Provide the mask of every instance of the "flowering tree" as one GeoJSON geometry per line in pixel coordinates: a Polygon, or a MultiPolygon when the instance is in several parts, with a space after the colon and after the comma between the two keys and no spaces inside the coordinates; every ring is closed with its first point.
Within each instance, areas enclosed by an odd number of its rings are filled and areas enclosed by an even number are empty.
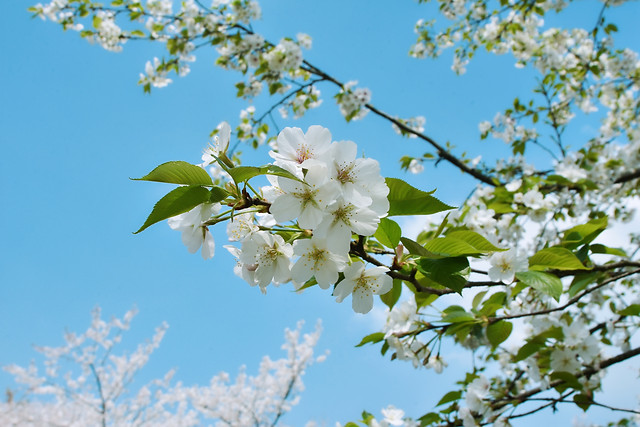
{"type": "Polygon", "coordinates": [[[304,388],[302,380],[306,368],[313,363],[322,361],[325,356],[314,357],[313,350],[320,336],[320,324],[312,334],[301,335],[302,322],[293,330],[286,329],[283,347],[287,354],[285,358],[273,360],[266,356],[262,359],[257,376],[248,376],[243,366],[233,384],[225,371],[213,376],[207,386],[186,386],[180,383],[172,384],[173,369],[163,377],[132,391],[136,384],[136,375],[145,366],[154,350],[158,348],[167,329],[166,323],[158,327],[151,341],[139,345],[132,354],[115,354],[124,332],[128,330],[136,311],[130,310],[120,319],[114,318],[107,322],[101,319],[100,310],[95,309],[90,327],[82,334],[69,333],[65,335],[65,345],[58,347],[42,347],[37,350],[44,355],[44,372],[40,372],[35,362],[26,368],[15,365],[4,368],[24,387],[20,396],[9,390],[7,402],[0,403],[0,423],[4,426],[195,426],[214,419],[217,426],[272,426],[299,401],[299,394],[304,388]]]}
{"type": "Polygon", "coordinates": [[[507,109],[479,125],[479,138],[505,141],[509,157],[492,164],[460,154],[424,133],[424,117],[399,118],[373,104],[371,91],[340,79],[302,57],[312,43],[306,33],[272,42],[253,31],[251,22],[262,15],[258,3],[251,0],[214,1],[211,5],[189,0],[175,6],[171,0],[113,0],[107,6],[87,0],[57,0],[30,8],[36,15],[56,22],[111,51],[120,51],[128,40],[145,40],[165,46],[166,56],[148,61],[139,81],[145,92],[169,85],[173,74],[185,76],[199,49],[215,48],[218,66],[241,73],[236,89],[239,98],[271,97],[270,107],[259,113],[252,104],[242,111],[237,126],[222,122],[212,133],[215,142],[204,151],[200,166],[178,161],[162,164],[140,179],[179,185],[158,202],[138,232],[167,218],[191,253],[200,250],[204,259],[214,256],[215,245],[209,228],[225,221],[231,245],[226,247],[237,259],[236,274],[265,293],[270,284],[292,283],[296,291],[317,285],[342,301],[350,296],[354,312],[368,313],[377,294],[390,310],[384,330],[365,337],[360,344],[380,344],[382,354],[439,372],[448,364],[440,345],[446,339],[473,353],[475,365],[436,405],[436,410],[408,419],[400,409],[386,408],[381,422],[365,411],[361,422],[367,425],[510,425],[513,420],[568,403],[586,410],[597,405],[623,415],[620,424],[631,424],[640,411],[603,401],[599,393],[607,368],[640,355],[634,340],[640,316],[638,234],[631,234],[611,246],[600,239],[615,221],[631,222],[640,187],[640,132],[638,128],[640,65],[636,52],[615,46],[616,25],[607,18],[611,7],[626,7],[621,0],[591,4],[594,25],[589,28],[553,28],[543,18],[566,14],[570,0],[438,0],[443,21],[418,19],[414,29],[418,39],[408,52],[414,58],[436,58],[447,49],[454,49],[453,70],[461,75],[478,50],[513,56],[517,67],[531,67],[537,74],[530,99],[515,99],[507,109]],[[477,181],[477,188],[456,209],[401,179],[381,177],[378,161],[360,156],[356,142],[334,140],[326,126],[273,130],[274,112],[298,118],[321,104],[320,86],[330,89],[345,120],[362,120],[369,112],[387,121],[400,136],[422,140],[431,150],[421,157],[401,156],[401,167],[418,174],[427,162],[447,163],[477,181]],[[261,166],[243,165],[234,148],[242,141],[257,148],[268,143],[272,162],[261,166]],[[579,119],[600,122],[590,138],[571,148],[565,140],[566,131],[579,119]],[[408,235],[392,217],[425,215],[426,229],[416,237],[408,235]],[[528,163],[524,155],[537,147],[550,156],[547,164],[540,168],[528,163]],[[457,294],[461,297],[443,304],[441,296],[457,294]]]}

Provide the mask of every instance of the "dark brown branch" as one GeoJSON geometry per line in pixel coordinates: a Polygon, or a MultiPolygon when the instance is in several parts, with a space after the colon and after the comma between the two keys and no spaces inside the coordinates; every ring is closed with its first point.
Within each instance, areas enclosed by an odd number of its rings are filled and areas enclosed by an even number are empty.
{"type": "Polygon", "coordinates": [[[536,311],[535,312],[516,314],[490,318],[488,322],[494,323],[500,320],[505,320],[547,314],[558,311],[561,311],[576,303],[585,296],[609,284],[625,277],[640,273],[640,268],[638,268],[612,277],[593,287],[585,290],[562,305],[554,308],[536,311]]]}
{"type": "MultiPolygon", "coordinates": [[[[585,376],[590,376],[601,370],[613,365],[629,359],[636,356],[640,355],[640,347],[637,347],[601,362],[595,367],[588,367],[581,372],[575,375],[577,379],[585,376]]],[[[491,406],[494,410],[502,408],[512,402],[516,402],[521,403],[525,401],[529,398],[539,393],[555,387],[564,383],[564,380],[556,380],[551,382],[548,388],[537,387],[522,393],[518,395],[494,401],[491,406]]]]}
{"type": "Polygon", "coordinates": [[[640,168],[634,171],[628,172],[623,174],[617,178],[617,179],[613,182],[617,184],[619,183],[623,183],[628,182],[635,179],[640,178],[640,168]]]}
{"type": "Polygon", "coordinates": [[[595,265],[588,270],[549,270],[548,272],[555,275],[560,278],[563,277],[575,275],[583,273],[594,272],[601,272],[613,270],[618,268],[631,267],[640,267],[640,261],[623,260],[618,262],[606,264],[599,265],[595,265]]]}
{"type": "MultiPolygon", "coordinates": [[[[393,117],[375,107],[371,104],[365,104],[365,107],[375,114],[398,126],[404,132],[411,134],[428,143],[436,149],[439,157],[447,161],[462,171],[487,184],[493,186],[501,184],[497,179],[489,176],[483,173],[479,170],[468,166],[456,157],[451,154],[443,147],[430,137],[415,130],[393,117]]],[[[345,87],[342,83],[305,60],[301,68],[320,77],[324,80],[333,83],[341,88],[345,87]]]]}

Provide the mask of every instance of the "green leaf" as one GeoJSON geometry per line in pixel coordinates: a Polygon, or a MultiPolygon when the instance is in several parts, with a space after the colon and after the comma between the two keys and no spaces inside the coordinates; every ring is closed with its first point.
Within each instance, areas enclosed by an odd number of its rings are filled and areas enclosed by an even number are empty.
{"type": "Polygon", "coordinates": [[[438,259],[428,258],[421,258],[416,262],[420,271],[427,275],[440,276],[448,276],[466,269],[469,267],[469,263],[466,257],[454,257],[450,258],[442,258],[438,259]]]}
{"type": "Polygon", "coordinates": [[[575,375],[571,373],[563,371],[555,371],[550,376],[551,381],[558,380],[564,381],[554,388],[561,393],[569,388],[577,390],[583,390],[583,385],[579,381],[575,375]]]}
{"type": "Polygon", "coordinates": [[[210,195],[209,190],[203,187],[197,186],[186,186],[179,187],[171,191],[156,203],[152,211],[140,229],[133,234],[139,233],[150,226],[156,223],[169,218],[189,211],[200,204],[208,202],[210,195]]]}
{"type": "Polygon", "coordinates": [[[481,235],[472,231],[463,230],[461,231],[454,231],[449,233],[444,237],[440,237],[427,242],[424,247],[428,251],[435,254],[446,257],[454,257],[461,256],[478,255],[496,251],[503,251],[508,250],[496,247],[481,235]]]}
{"type": "Polygon", "coordinates": [[[467,230],[459,230],[450,232],[445,236],[459,239],[465,241],[471,245],[475,248],[484,252],[506,251],[507,249],[499,248],[490,243],[488,240],[481,235],[475,232],[467,230]]]}
{"type": "Polygon", "coordinates": [[[143,177],[132,180],[139,180],[170,183],[184,185],[212,186],[213,183],[208,173],[202,168],[183,161],[172,161],[160,165],[143,177]]]}
{"type": "Polygon", "coordinates": [[[393,286],[391,290],[385,294],[380,295],[380,300],[381,299],[383,303],[389,307],[389,309],[392,309],[399,299],[401,295],[402,289],[402,281],[398,279],[393,279],[393,286]]]}
{"type": "Polygon", "coordinates": [[[603,254],[614,255],[623,257],[627,257],[626,253],[623,249],[619,248],[613,248],[606,246],[602,244],[593,244],[589,246],[592,253],[597,254],[603,254]]]}
{"type": "Polygon", "coordinates": [[[388,214],[389,216],[406,215],[427,215],[455,208],[447,205],[431,195],[434,192],[428,193],[417,189],[402,180],[394,178],[387,178],[385,179],[390,191],[388,197],[390,208],[388,214]]]}
{"type": "Polygon", "coordinates": [[[467,280],[458,273],[463,272],[470,266],[466,257],[454,257],[452,258],[442,258],[438,259],[426,258],[421,258],[418,262],[418,269],[429,278],[441,285],[460,293],[467,283],[467,280]]]}
{"type": "Polygon", "coordinates": [[[593,402],[592,398],[585,394],[577,394],[573,396],[573,400],[576,404],[579,407],[584,411],[586,412],[593,402]]]}
{"type": "Polygon", "coordinates": [[[592,242],[601,232],[605,230],[608,224],[608,220],[606,216],[600,218],[594,219],[585,224],[579,225],[567,230],[563,233],[562,246],[572,250],[582,245],[592,242]]]}
{"type": "Polygon", "coordinates": [[[541,342],[537,340],[534,340],[523,345],[518,351],[513,361],[516,362],[523,360],[532,355],[545,346],[544,341],[541,342]]]}
{"type": "Polygon", "coordinates": [[[540,250],[529,259],[529,265],[531,269],[536,270],[556,269],[559,270],[588,270],[570,250],[560,247],[551,247],[540,250]]]}
{"type": "Polygon", "coordinates": [[[553,297],[558,302],[563,290],[563,286],[561,280],[556,276],[546,273],[538,271],[528,271],[524,272],[520,272],[515,275],[517,279],[531,287],[553,297]]]}
{"type": "Polygon", "coordinates": [[[627,307],[619,311],[618,314],[622,316],[638,316],[640,313],[640,304],[632,304],[627,307]]]}
{"type": "Polygon", "coordinates": [[[465,311],[463,307],[457,306],[452,306],[443,311],[445,315],[441,318],[443,322],[452,323],[456,323],[472,321],[474,320],[474,317],[469,313],[465,311]]]}
{"type": "Polygon", "coordinates": [[[430,412],[419,418],[421,427],[422,425],[426,426],[440,421],[441,419],[440,415],[436,413],[432,412],[430,412]]]}
{"type": "Polygon", "coordinates": [[[380,243],[394,250],[398,245],[401,237],[402,231],[399,225],[394,221],[387,218],[381,218],[378,228],[375,233],[374,236],[380,243]]]}
{"type": "Polygon", "coordinates": [[[450,402],[459,400],[462,396],[462,392],[463,391],[460,390],[456,391],[451,391],[445,394],[439,401],[435,406],[439,406],[450,402]]]}
{"type": "Polygon", "coordinates": [[[306,289],[314,286],[317,285],[317,281],[316,281],[315,277],[313,277],[306,282],[300,288],[296,289],[296,292],[300,292],[306,289]]]}
{"type": "Polygon", "coordinates": [[[600,275],[600,273],[589,273],[585,274],[576,275],[573,280],[569,288],[569,297],[573,298],[576,294],[584,289],[591,283],[595,282],[600,275]]]}
{"type": "Polygon", "coordinates": [[[240,166],[228,169],[228,172],[236,183],[244,182],[256,176],[263,175],[273,175],[288,178],[300,182],[304,182],[290,172],[278,166],[272,165],[265,165],[260,167],[246,166],[240,166]]]}
{"type": "Polygon", "coordinates": [[[378,333],[373,333],[364,337],[359,344],[356,345],[356,347],[360,347],[368,343],[373,343],[371,344],[377,343],[383,340],[384,340],[384,333],[380,332],[376,332],[378,333]]]}
{"type": "Polygon", "coordinates": [[[502,320],[489,325],[486,332],[487,338],[491,344],[493,348],[495,348],[507,339],[510,335],[514,326],[509,322],[502,320]]]}
{"type": "Polygon", "coordinates": [[[406,237],[403,237],[400,239],[404,246],[411,254],[426,257],[431,255],[423,246],[416,242],[406,237]]]}
{"type": "Polygon", "coordinates": [[[223,200],[227,197],[229,196],[229,192],[228,192],[224,189],[220,187],[213,187],[210,191],[209,203],[215,203],[219,202],[223,200]]]}

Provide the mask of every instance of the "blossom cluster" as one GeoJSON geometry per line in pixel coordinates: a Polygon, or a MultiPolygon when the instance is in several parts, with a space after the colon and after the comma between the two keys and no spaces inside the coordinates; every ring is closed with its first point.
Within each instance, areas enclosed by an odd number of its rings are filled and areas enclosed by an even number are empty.
{"type": "Polygon", "coordinates": [[[106,321],[101,318],[100,309],[95,309],[90,327],[81,334],[67,333],[63,346],[38,348],[45,358],[43,371],[33,362],[28,368],[12,365],[3,368],[14,377],[18,387],[7,391],[8,400],[0,403],[0,424],[4,426],[16,425],[29,426],[57,425],[63,426],[114,425],[143,426],[198,426],[217,419],[216,425],[244,425],[269,426],[298,403],[304,386],[302,379],[308,366],[325,360],[326,355],[313,355],[320,336],[321,326],[319,322],[313,332],[302,334],[303,321],[294,330],[286,329],[283,349],[287,356],[275,360],[265,355],[255,376],[247,375],[244,365],[233,382],[228,373],[222,372],[212,377],[208,385],[171,384],[176,371],[170,371],[164,376],[133,390],[132,382],[160,344],[167,329],[166,323],[160,326],[150,342],[141,345],[132,353],[119,355],[117,351],[123,333],[127,331],[135,314],[132,309],[122,317],[106,321]]]}
{"type": "Polygon", "coordinates": [[[350,81],[344,84],[340,92],[335,96],[341,112],[347,121],[354,120],[358,120],[364,118],[368,112],[366,105],[371,99],[371,91],[367,88],[354,88],[358,82],[356,81],[350,81]]]}
{"type": "MultiPolygon", "coordinates": [[[[230,246],[229,250],[237,259],[235,272],[252,286],[258,285],[264,293],[269,284],[279,284],[292,281],[297,290],[313,278],[323,290],[337,283],[334,293],[339,303],[351,294],[355,312],[365,313],[373,307],[373,295],[383,294],[392,289],[387,267],[366,268],[363,262],[350,260],[352,236],[372,236],[377,229],[380,219],[386,216],[389,209],[388,188],[382,176],[378,162],[372,159],[358,157],[357,146],[353,141],[333,141],[329,130],[320,126],[311,126],[305,134],[300,128],[285,128],[278,136],[270,155],[274,160],[273,165],[287,171],[288,175],[268,175],[271,186],[262,187],[258,195],[268,207],[268,213],[261,213],[253,207],[237,211],[231,217],[227,227],[229,239],[240,243],[240,247],[230,246]],[[341,272],[345,278],[338,282],[341,272]],[[291,233],[297,234],[296,238],[291,238],[291,233]]],[[[214,242],[208,228],[210,219],[220,210],[220,203],[205,203],[169,220],[171,228],[181,231],[183,241],[192,254],[202,247],[202,258],[211,258],[214,253],[214,242]]],[[[208,148],[203,156],[203,167],[215,162],[228,147],[230,128],[226,124],[221,127],[216,146],[208,148]]]]}

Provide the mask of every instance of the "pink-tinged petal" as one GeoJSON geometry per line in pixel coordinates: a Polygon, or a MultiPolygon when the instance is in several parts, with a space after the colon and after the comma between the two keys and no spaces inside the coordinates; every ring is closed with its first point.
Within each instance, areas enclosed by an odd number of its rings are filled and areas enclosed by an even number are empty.
{"type": "Polygon", "coordinates": [[[285,223],[299,216],[301,212],[301,204],[300,199],[290,194],[284,194],[275,199],[269,210],[278,223],[285,223]]]}
{"type": "Polygon", "coordinates": [[[352,300],[352,307],[355,312],[364,314],[368,313],[372,309],[373,305],[373,296],[371,290],[364,286],[359,286],[353,291],[352,300]]]}
{"type": "Polygon", "coordinates": [[[205,227],[205,235],[202,244],[201,254],[204,260],[209,259],[213,257],[215,252],[215,243],[212,234],[205,227]]]}

